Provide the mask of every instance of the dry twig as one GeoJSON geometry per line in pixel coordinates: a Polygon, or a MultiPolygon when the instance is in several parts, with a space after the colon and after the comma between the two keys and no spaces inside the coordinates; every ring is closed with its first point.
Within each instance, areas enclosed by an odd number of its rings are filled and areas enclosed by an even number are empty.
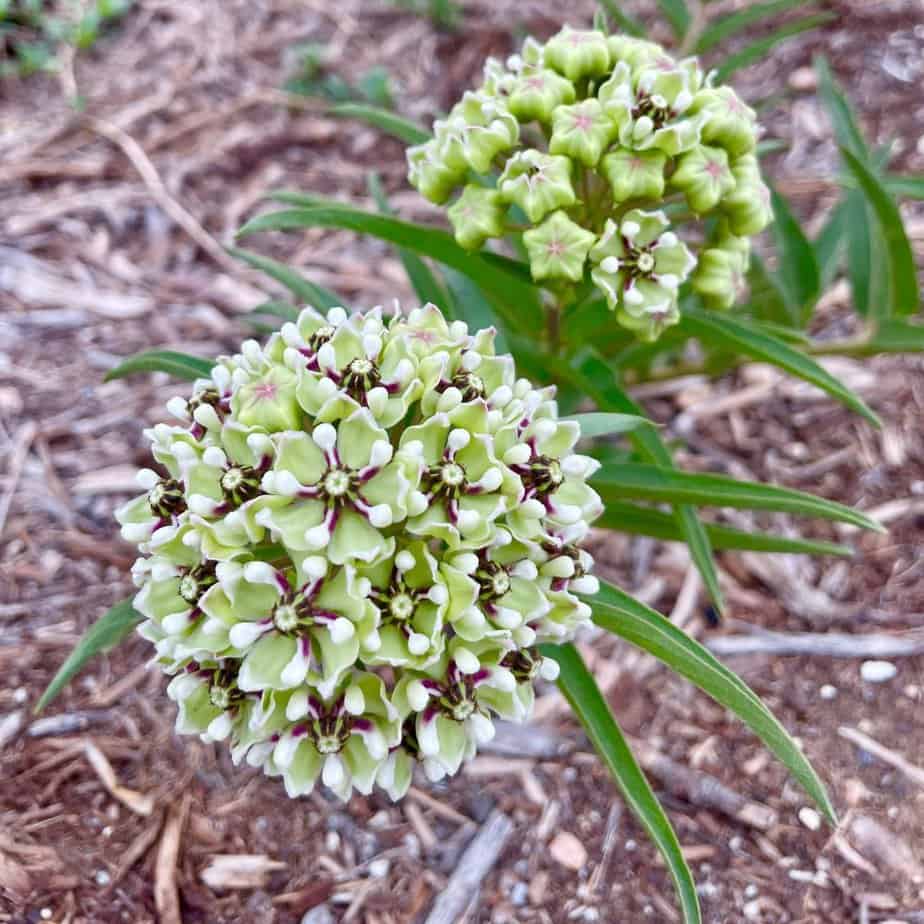
{"type": "Polygon", "coordinates": [[[190,806],[191,797],[188,792],[179,803],[174,803],[169,810],[161,838],[155,866],[154,897],[156,906],[161,924],[182,924],[178,887],[176,881],[177,866],[182,832],[190,806]]]}

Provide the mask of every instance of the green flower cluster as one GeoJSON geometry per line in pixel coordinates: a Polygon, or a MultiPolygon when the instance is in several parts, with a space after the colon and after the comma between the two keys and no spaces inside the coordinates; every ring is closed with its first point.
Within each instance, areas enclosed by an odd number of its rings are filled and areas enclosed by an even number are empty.
{"type": "Polygon", "coordinates": [[[531,39],[504,65],[493,59],[487,62],[482,87],[465,93],[445,119],[435,122],[433,139],[408,150],[409,180],[427,199],[442,205],[455,197],[447,212],[460,246],[473,250],[512,231],[522,230],[533,278],[554,286],[580,282],[587,266],[621,323],[647,340],[678,320],[678,287],[688,279],[710,306],[731,307],[749,266],[750,238],[772,220],[769,191],[762,181],[755,153],[757,130],[755,114],[729,87],[715,87],[693,57],[676,62],[657,44],[630,37],[564,28],[543,45],[531,39]],[[705,216],[714,216],[708,235],[700,228],[680,238],[679,227],[698,223],[705,216]]]}
{"type": "Polygon", "coordinates": [[[138,545],[135,607],[145,618],[139,632],[155,646],[157,663],[173,677],[167,690],[179,707],[177,730],[231,743],[232,756],[282,777],[290,796],[311,792],[318,778],[342,798],[380,785],[395,799],[406,791],[417,761],[432,780],[452,773],[494,734],[494,717],[523,721],[531,711],[534,678],[555,679],[557,665],[539,655],[539,642],[568,640],[589,618],[589,608],[575,594],[596,592],[591,556],[578,546],[603,506],[586,481],[597,465],[573,450],[581,434],[575,421],[559,420],[553,392],[516,377],[512,357],[495,354],[493,329],[470,334],[464,322],[449,323],[432,304],[387,319],[380,309],[351,316],[337,307],[324,316],[309,308],[261,346],[248,340],[237,356],[220,358],[209,379],[196,382],[190,399],[175,398],[167,404],[178,424],[159,424],[147,432],[159,470],[138,473],[144,493],[117,511],[124,538],[138,545]]]}

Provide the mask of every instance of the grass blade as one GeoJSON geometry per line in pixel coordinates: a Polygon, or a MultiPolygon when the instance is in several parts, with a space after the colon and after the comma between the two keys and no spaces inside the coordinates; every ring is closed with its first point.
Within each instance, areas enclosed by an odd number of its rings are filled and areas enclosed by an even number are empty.
{"type": "Polygon", "coordinates": [[[437,261],[464,273],[475,281],[510,324],[538,330],[543,320],[535,287],[523,278],[521,269],[516,261],[478,253],[469,253],[459,246],[451,235],[439,228],[416,225],[402,220],[345,206],[287,210],[260,216],[250,221],[238,233],[244,235],[265,231],[293,230],[314,227],[331,227],[369,234],[437,261]]]}
{"type": "Polygon", "coordinates": [[[161,371],[181,380],[192,381],[201,378],[208,378],[214,365],[214,361],[171,350],[151,350],[136,354],[124,360],[106,374],[104,381],[110,381],[136,373],[161,371]]]}
{"type": "Polygon", "coordinates": [[[109,650],[119,644],[143,618],[132,607],[132,601],[128,599],[115,605],[89,627],[57,672],[39,700],[35,708],[36,713],[41,712],[61,691],[92,657],[101,652],[109,650]]]}
{"type": "MultiPolygon", "coordinates": [[[[808,540],[758,532],[750,532],[719,524],[703,523],[713,549],[720,551],[753,551],[765,553],[828,555],[850,557],[855,553],[850,547],[820,540],[808,540]]],[[[602,516],[595,521],[595,525],[627,533],[648,536],[662,540],[684,542],[685,538],[673,516],[658,509],[626,503],[609,501],[602,516]]]]}
{"type": "Polygon", "coordinates": [[[629,433],[643,427],[650,427],[655,426],[651,421],[640,415],[617,413],[593,412],[591,413],[574,414],[562,419],[576,422],[580,425],[582,438],[590,438],[609,435],[629,433]]]}
{"type": "Polygon", "coordinates": [[[569,644],[562,646],[543,646],[542,653],[554,659],[560,666],[559,686],[584,728],[589,738],[611,773],[625,800],[659,850],[673,879],[683,912],[685,924],[701,924],[701,916],[694,880],[683,855],[675,832],[633,755],[599,688],[575,647],[569,644]]]}
{"type": "Polygon", "coordinates": [[[819,271],[821,290],[826,290],[834,281],[842,265],[844,249],[843,244],[849,227],[847,219],[848,209],[847,199],[841,199],[830,213],[825,224],[812,244],[819,271]]]}
{"type": "Polygon", "coordinates": [[[344,305],[344,300],[337,294],[307,279],[291,268],[273,259],[241,248],[229,247],[228,252],[233,256],[261,271],[287,288],[298,300],[319,310],[344,305]]]}
{"type": "Polygon", "coordinates": [[[884,181],[886,190],[894,197],[918,200],[924,200],[924,177],[916,176],[888,175],[884,181]]]}
{"type": "Polygon", "coordinates": [[[604,583],[599,593],[587,601],[593,606],[595,623],[646,651],[686,678],[740,718],[790,771],[816,803],[833,826],[837,824],[836,813],[823,783],[790,735],[759,698],[739,677],[727,668],[701,645],[658,613],[616,587],[604,583]]]}
{"type": "Polygon", "coordinates": [[[638,463],[638,464],[605,465],[592,477],[591,484],[605,502],[634,499],[651,502],[786,512],[836,521],[884,533],[883,527],[863,514],[844,505],[803,492],[768,484],[738,480],[717,474],[699,474],[638,463]]]}
{"type": "Polygon", "coordinates": [[[329,111],[333,115],[348,118],[355,118],[383,131],[409,145],[421,144],[429,140],[431,136],[425,129],[413,122],[400,116],[390,110],[377,106],[360,103],[342,103],[331,107],[329,111]]]}
{"type": "Polygon", "coordinates": [[[866,162],[870,160],[870,152],[860,129],[856,115],[846,96],[836,82],[827,59],[823,56],[816,56],[814,65],[818,81],[819,95],[832,123],[836,137],[840,146],[849,150],[857,157],[866,162]]]}
{"type": "Polygon", "coordinates": [[[846,147],[841,147],[841,153],[846,165],[858,184],[877,219],[888,268],[889,290],[889,314],[908,315],[917,311],[920,303],[914,254],[907,236],[899,209],[883,186],[882,182],[865,163],[846,147]]]}
{"type": "Polygon", "coordinates": [[[828,372],[813,359],[762,329],[750,325],[743,319],[690,307],[684,311],[681,322],[682,328],[705,343],[712,344],[719,343],[732,350],[771,364],[820,388],[863,416],[873,424],[879,426],[878,418],[859,397],[828,372]]]}
{"type": "Polygon", "coordinates": [[[771,35],[758,40],[748,46],[741,51],[728,57],[717,70],[717,80],[723,81],[738,70],[748,66],[764,58],[767,53],[782,42],[797,35],[816,28],[829,22],[837,16],[827,13],[820,13],[786,24],[771,35]]]}

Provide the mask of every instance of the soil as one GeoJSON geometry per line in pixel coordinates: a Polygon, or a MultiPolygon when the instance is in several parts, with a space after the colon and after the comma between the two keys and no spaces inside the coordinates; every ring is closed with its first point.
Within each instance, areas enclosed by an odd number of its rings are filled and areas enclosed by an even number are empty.
{"type": "MultiPolygon", "coordinates": [[[[81,632],[109,605],[127,595],[131,549],[118,539],[111,510],[133,492],[131,470],[145,461],[141,429],[164,417],[163,402],[177,390],[161,373],[104,384],[102,375],[122,356],[160,344],[208,356],[231,348],[252,330],[244,313],[277,290],[220,251],[269,190],[287,187],[365,202],[367,173],[376,169],[402,215],[432,220],[436,213],[405,186],[402,146],[365,126],[329,117],[319,104],[279,96],[298,42],[324,43],[332,70],[350,81],[379,64],[401,85],[400,110],[424,122],[447,107],[476,76],[486,54],[507,54],[526,32],[547,36],[561,24],[562,6],[548,0],[464,2],[462,26],[452,34],[390,4],[309,0],[140,0],[121,26],[54,76],[0,85],[0,677],[0,922],[128,922],[173,921],[168,892],[175,886],[185,924],[294,924],[302,919],[393,924],[422,920],[475,831],[498,808],[514,820],[514,833],[465,912],[467,922],[679,922],[667,873],[553,688],[542,691],[531,732],[504,731],[496,748],[448,783],[418,787],[398,806],[378,795],[341,805],[319,793],[293,804],[277,783],[232,765],[224,750],[177,737],[160,675],[146,670],[147,646],[139,638],[96,660],[39,720],[30,710],[81,632]],[[261,871],[249,889],[214,878],[216,855],[257,855],[261,871]],[[129,794],[116,798],[93,763],[96,746],[129,794]]],[[[653,779],[694,869],[707,923],[924,921],[924,740],[921,728],[924,657],[895,657],[896,676],[880,684],[861,679],[861,658],[745,656],[729,660],[798,738],[829,785],[842,820],[836,832],[817,824],[803,794],[744,728],[682,681],[612,639],[592,635],[582,643],[624,728],[634,739],[768,810],[761,828],[728,817],[666,778],[653,779]]],[[[650,411],[683,443],[685,467],[771,480],[855,505],[888,519],[888,535],[857,534],[774,515],[755,523],[855,544],[851,560],[720,555],[729,613],[716,621],[680,546],[614,537],[594,543],[601,574],[629,586],[705,640],[757,626],[787,632],[890,633],[913,640],[924,623],[924,359],[908,357],[833,364],[884,419],[879,432],[819,394],[748,366],[713,383],[699,378],[639,390],[650,411]]],[[[873,137],[894,141],[902,169],[923,171],[921,79],[924,12],[918,0],[839,0],[824,5],[839,15],[823,29],[794,39],[734,81],[789,150],[772,161],[774,178],[816,227],[832,199],[837,151],[812,89],[811,56],[823,50],[855,100],[873,137]]],[[[393,252],[340,231],[266,236],[249,245],[289,261],[358,306],[409,293],[393,252]]],[[[836,285],[820,318],[825,331],[846,325],[843,287],[836,285]]],[[[590,21],[592,3],[569,6],[570,21],[590,21]]],[[[624,5],[650,19],[654,2],[624,5]]],[[[908,215],[919,249],[922,226],[912,208],[908,215]]],[[[747,5],[719,0],[710,9],[747,5]]]]}

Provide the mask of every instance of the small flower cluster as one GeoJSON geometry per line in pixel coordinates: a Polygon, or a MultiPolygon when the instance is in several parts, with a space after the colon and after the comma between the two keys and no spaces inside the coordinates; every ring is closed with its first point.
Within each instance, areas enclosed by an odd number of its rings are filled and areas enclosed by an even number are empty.
{"type": "Polygon", "coordinates": [[[538,643],[566,641],[589,619],[589,608],[576,594],[596,592],[591,556],[579,546],[602,505],[586,481],[597,465],[573,450],[581,434],[575,421],[559,420],[553,391],[516,377],[512,357],[495,354],[493,329],[470,334],[464,322],[449,323],[430,305],[386,319],[380,309],[351,316],[338,307],[323,316],[309,307],[261,346],[248,340],[239,355],[221,358],[188,400],[175,397],[167,405],[178,424],[160,424],[147,432],[158,467],[138,473],[144,493],[117,511],[124,538],[138,545],[135,607],[145,618],[139,632],[153,644],[178,708],[177,730],[231,743],[232,756],[282,778],[291,797],[310,792],[319,778],[341,798],[381,785],[394,799],[404,795],[418,761],[432,780],[452,773],[494,734],[494,717],[523,721],[531,710],[535,677],[554,679],[558,665],[539,654],[538,643]]]}
{"type": "Polygon", "coordinates": [[[459,245],[473,250],[526,224],[523,238],[534,279],[555,285],[580,282],[589,263],[591,276],[622,324],[647,340],[678,320],[678,287],[687,280],[714,308],[732,306],[749,264],[750,238],[772,220],[769,191],[762,181],[755,153],[757,130],[755,114],[729,87],[715,87],[693,57],[676,62],[657,43],[565,27],[543,46],[531,39],[504,65],[490,58],[481,88],[465,93],[446,118],[434,124],[434,139],[408,150],[409,180],[427,199],[442,205],[460,191],[447,211],[459,245]],[[672,227],[694,222],[709,214],[719,219],[705,244],[701,231],[683,241],[672,227]]]}

